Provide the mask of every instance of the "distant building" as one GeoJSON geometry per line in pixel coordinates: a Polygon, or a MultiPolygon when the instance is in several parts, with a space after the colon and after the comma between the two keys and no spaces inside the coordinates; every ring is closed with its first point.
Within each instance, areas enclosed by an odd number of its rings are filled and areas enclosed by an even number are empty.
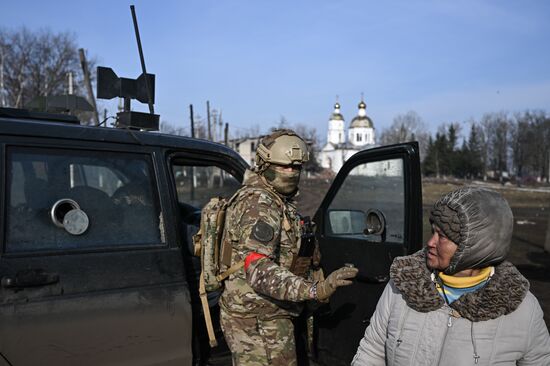
{"type": "Polygon", "coordinates": [[[358,106],[358,110],[357,114],[352,120],[346,135],[344,118],[340,111],[340,105],[337,101],[334,106],[334,110],[329,119],[329,123],[327,135],[327,142],[319,154],[320,165],[324,168],[331,169],[334,173],[338,172],[345,162],[358,151],[373,147],[375,146],[375,131],[373,123],[366,113],[366,105],[362,99],[358,106]]]}
{"type": "MultiPolygon", "coordinates": [[[[362,98],[358,106],[358,111],[356,116],[352,120],[346,135],[345,124],[345,120],[340,111],[340,105],[337,101],[334,106],[334,110],[329,119],[329,123],[327,135],[327,142],[318,155],[321,167],[329,169],[336,174],[348,159],[356,153],[362,150],[369,149],[377,146],[375,138],[375,129],[372,119],[366,115],[366,105],[362,98]]],[[[350,174],[374,176],[376,175],[393,176],[397,176],[401,175],[402,169],[402,161],[391,160],[380,163],[371,163],[363,166],[359,166],[350,174]]]]}
{"type": "MultiPolygon", "coordinates": [[[[229,146],[233,149],[251,166],[255,166],[255,158],[256,150],[258,146],[261,141],[266,135],[259,135],[261,136],[247,137],[233,139],[228,141],[229,146]]],[[[308,140],[305,141],[311,151],[312,148],[312,141],[308,140]]]]}
{"type": "MultiPolygon", "coordinates": [[[[373,122],[366,114],[366,104],[362,99],[358,105],[358,111],[356,116],[352,120],[346,134],[345,122],[344,118],[340,112],[340,105],[337,101],[334,106],[334,110],[329,119],[329,123],[327,135],[327,143],[321,150],[318,155],[318,160],[322,168],[331,169],[335,174],[340,170],[344,163],[353,155],[359,151],[371,148],[377,146],[375,138],[375,130],[373,122]]],[[[402,165],[401,161],[393,160],[377,163],[372,163],[356,167],[351,175],[364,175],[373,176],[377,175],[392,176],[397,176],[401,175],[402,169],[402,165]]],[[[233,148],[251,166],[255,166],[255,156],[256,150],[260,142],[265,135],[246,137],[234,139],[228,141],[229,147],[233,148]]],[[[311,150],[312,141],[306,141],[311,150]]]]}
{"type": "Polygon", "coordinates": [[[230,147],[240,154],[243,159],[251,166],[255,165],[255,155],[257,147],[261,140],[265,135],[253,137],[246,137],[234,139],[228,141],[230,147]]]}

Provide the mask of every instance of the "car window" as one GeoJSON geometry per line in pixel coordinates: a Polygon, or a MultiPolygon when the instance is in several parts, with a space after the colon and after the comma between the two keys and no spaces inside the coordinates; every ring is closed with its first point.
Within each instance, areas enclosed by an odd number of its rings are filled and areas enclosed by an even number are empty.
{"type": "Polygon", "coordinates": [[[229,173],[222,169],[215,166],[200,166],[178,165],[173,165],[172,168],[176,185],[177,193],[179,202],[200,209],[213,197],[218,196],[229,198],[241,186],[240,182],[229,173]]]}
{"type": "Polygon", "coordinates": [[[405,198],[403,168],[403,159],[391,159],[382,161],[370,162],[358,165],[352,169],[339,189],[331,203],[327,212],[327,234],[334,235],[340,235],[365,239],[370,241],[400,243],[404,243],[405,198]],[[384,235],[368,235],[365,230],[366,226],[367,214],[374,211],[381,213],[385,220],[386,228],[384,235]]]}
{"type": "MultiPolygon", "coordinates": [[[[214,166],[195,166],[179,164],[173,164],[172,169],[177,193],[179,210],[182,218],[182,237],[185,242],[181,244],[191,253],[194,251],[192,238],[199,229],[201,210],[211,198],[218,196],[228,198],[232,196],[241,186],[240,182],[229,173],[221,168],[214,166]]],[[[200,263],[197,259],[193,265],[197,274],[200,273],[200,263]]]]}
{"type": "Polygon", "coordinates": [[[7,180],[8,199],[6,252],[68,250],[141,245],[157,245],[164,242],[163,225],[151,160],[148,155],[110,152],[13,147],[8,149],[7,180]]]}

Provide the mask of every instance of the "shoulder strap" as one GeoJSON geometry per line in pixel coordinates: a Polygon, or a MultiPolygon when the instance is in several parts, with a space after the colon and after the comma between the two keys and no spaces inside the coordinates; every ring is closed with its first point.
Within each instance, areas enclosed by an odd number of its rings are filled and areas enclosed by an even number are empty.
{"type": "Polygon", "coordinates": [[[204,275],[202,271],[201,271],[199,279],[199,294],[203,310],[203,314],[208,335],[210,347],[216,347],[218,343],[217,342],[214,330],[211,316],[208,302],[207,297],[207,293],[205,287],[204,275]]]}
{"type": "Polygon", "coordinates": [[[222,273],[220,275],[216,276],[216,279],[220,282],[224,281],[224,280],[232,274],[234,273],[244,266],[245,261],[243,260],[242,260],[238,262],[232,265],[232,266],[222,273]]]}
{"type": "Polygon", "coordinates": [[[242,188],[238,190],[227,200],[226,205],[227,208],[228,207],[239,197],[244,190],[242,188]]]}

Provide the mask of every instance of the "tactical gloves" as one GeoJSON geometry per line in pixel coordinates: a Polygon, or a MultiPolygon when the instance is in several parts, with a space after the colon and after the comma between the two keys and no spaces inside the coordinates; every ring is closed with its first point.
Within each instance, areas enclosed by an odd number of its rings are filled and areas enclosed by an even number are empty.
{"type": "Polygon", "coordinates": [[[318,282],[313,285],[312,290],[312,297],[320,301],[325,301],[335,292],[338,287],[351,285],[352,283],[351,279],[355,278],[358,272],[358,269],[353,267],[343,267],[329,274],[326,279],[318,282]]]}

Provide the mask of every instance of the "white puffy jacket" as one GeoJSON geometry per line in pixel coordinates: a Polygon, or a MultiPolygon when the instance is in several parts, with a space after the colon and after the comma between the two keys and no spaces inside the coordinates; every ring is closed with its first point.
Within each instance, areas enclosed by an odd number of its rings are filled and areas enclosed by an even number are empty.
{"type": "Polygon", "coordinates": [[[352,362],[353,366],[368,365],[409,366],[434,366],[497,365],[502,366],[523,365],[550,366],[550,337],[543,318],[543,313],[536,298],[525,287],[526,281],[512,265],[506,262],[496,267],[495,275],[483,289],[463,296],[449,306],[444,303],[430,279],[428,270],[419,269],[416,264],[424,266],[424,257],[418,253],[407,258],[409,263],[392,265],[392,280],[388,283],[352,362]],[[476,308],[483,309],[476,313],[476,308]]]}

